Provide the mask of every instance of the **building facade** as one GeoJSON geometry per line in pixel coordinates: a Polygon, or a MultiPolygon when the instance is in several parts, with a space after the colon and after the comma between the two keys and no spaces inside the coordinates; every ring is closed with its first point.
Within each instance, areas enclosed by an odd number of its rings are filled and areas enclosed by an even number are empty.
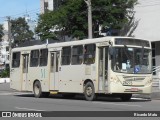
{"type": "Polygon", "coordinates": [[[41,14],[45,13],[48,8],[48,0],[40,0],[40,12],[41,14]]]}
{"type": "Polygon", "coordinates": [[[40,9],[41,7],[40,13],[42,14],[49,10],[52,11],[58,9],[61,4],[64,0],[40,0],[40,9]]]}

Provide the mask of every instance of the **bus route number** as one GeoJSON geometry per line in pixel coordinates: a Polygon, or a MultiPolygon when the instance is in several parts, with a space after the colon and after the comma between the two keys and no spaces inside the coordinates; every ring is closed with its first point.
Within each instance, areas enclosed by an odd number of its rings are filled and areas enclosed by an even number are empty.
{"type": "Polygon", "coordinates": [[[129,86],[132,85],[132,81],[123,81],[123,85],[125,86],[129,86]]]}

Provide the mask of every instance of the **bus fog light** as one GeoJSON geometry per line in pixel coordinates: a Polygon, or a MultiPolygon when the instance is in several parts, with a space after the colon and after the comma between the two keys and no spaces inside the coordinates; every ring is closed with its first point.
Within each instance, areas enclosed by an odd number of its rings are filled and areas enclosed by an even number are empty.
{"type": "Polygon", "coordinates": [[[111,81],[115,82],[116,83],[120,81],[116,78],[114,77],[111,77],[111,81]]]}

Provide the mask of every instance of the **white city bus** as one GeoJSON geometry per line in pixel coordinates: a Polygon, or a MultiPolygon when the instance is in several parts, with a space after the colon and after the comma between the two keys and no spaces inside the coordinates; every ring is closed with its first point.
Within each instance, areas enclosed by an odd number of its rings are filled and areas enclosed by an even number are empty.
{"type": "Polygon", "coordinates": [[[73,96],[76,94],[84,94],[85,98],[90,101],[95,99],[97,95],[101,94],[106,95],[117,95],[124,101],[129,101],[133,94],[150,94],[152,85],[151,60],[151,44],[149,41],[145,40],[128,37],[104,37],[100,38],[90,39],[74,41],[57,43],[29,46],[25,47],[13,48],[11,54],[10,77],[10,87],[19,91],[32,91],[36,97],[46,97],[50,94],[61,94],[73,96]]]}

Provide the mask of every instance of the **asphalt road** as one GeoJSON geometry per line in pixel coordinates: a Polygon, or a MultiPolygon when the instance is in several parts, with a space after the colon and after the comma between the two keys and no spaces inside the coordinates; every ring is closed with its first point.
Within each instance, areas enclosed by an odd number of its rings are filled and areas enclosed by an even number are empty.
{"type": "MultiPolygon", "coordinates": [[[[33,94],[31,93],[27,93],[14,91],[10,89],[9,88],[9,84],[7,83],[3,83],[5,84],[0,84],[0,111],[36,111],[34,112],[43,111],[160,111],[160,100],[154,100],[154,99],[151,101],[146,99],[132,98],[131,101],[127,102],[123,102],[119,99],[113,98],[109,98],[99,97],[98,100],[92,102],[88,101],[85,101],[84,97],[79,95],[77,96],[73,99],[66,99],[60,96],[51,96],[48,98],[34,98],[33,94]]],[[[127,118],[128,117],[122,118],[118,117],[114,118],[115,117],[108,118],[86,117],[88,118],[81,117],[73,118],[65,118],[57,117],[53,119],[51,118],[46,118],[54,120],[56,119],[60,120],[61,119],[67,120],[78,119],[101,120],[101,119],[108,120],[120,119],[124,120],[133,119],[133,118],[127,118]]],[[[17,120],[17,118],[0,118],[0,120],[10,119],[12,120],[13,119],[17,120]]],[[[144,118],[150,120],[151,119],[156,119],[156,120],[160,119],[160,118],[155,118],[151,117],[153,118],[144,118]]],[[[134,119],[134,120],[138,120],[139,118],[134,118],[134,119]]],[[[45,118],[37,118],[42,120],[45,118]]],[[[141,117],[140,119],[144,119],[141,117]]],[[[29,118],[32,119],[34,118],[29,118]]]]}

